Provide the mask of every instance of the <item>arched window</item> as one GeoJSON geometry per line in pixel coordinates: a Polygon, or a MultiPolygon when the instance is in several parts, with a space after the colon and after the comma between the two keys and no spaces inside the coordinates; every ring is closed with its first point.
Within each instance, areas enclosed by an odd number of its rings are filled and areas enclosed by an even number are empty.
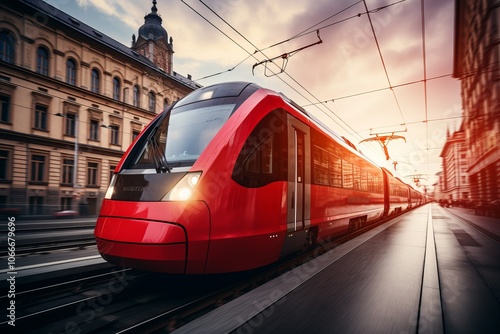
{"type": "Polygon", "coordinates": [[[8,63],[14,63],[14,49],[15,41],[14,34],[8,31],[1,31],[0,34],[0,60],[4,61],[8,63]]]}
{"type": "Polygon", "coordinates": [[[95,93],[99,93],[100,91],[100,73],[95,67],[91,72],[91,91],[95,93]]]}
{"type": "Polygon", "coordinates": [[[121,93],[120,95],[121,87],[121,83],[119,78],[118,77],[114,77],[113,80],[113,99],[114,99],[118,101],[120,100],[121,93]]]}
{"type": "Polygon", "coordinates": [[[36,69],[37,73],[47,76],[48,74],[48,52],[46,48],[41,46],[37,50],[37,67],[36,69]]]}
{"type": "Polygon", "coordinates": [[[163,110],[167,109],[169,105],[169,102],[167,98],[165,98],[163,102],[163,110]]]}
{"type": "Polygon", "coordinates": [[[156,110],[156,97],[154,92],[150,91],[148,95],[149,99],[149,111],[151,112],[155,112],[156,110]]]}
{"type": "Polygon", "coordinates": [[[135,85],[133,88],[133,105],[136,107],[140,107],[140,90],[139,86],[135,85]]]}
{"type": "Polygon", "coordinates": [[[66,62],[66,83],[73,85],[76,85],[76,63],[73,59],[69,58],[68,58],[66,62]]]}

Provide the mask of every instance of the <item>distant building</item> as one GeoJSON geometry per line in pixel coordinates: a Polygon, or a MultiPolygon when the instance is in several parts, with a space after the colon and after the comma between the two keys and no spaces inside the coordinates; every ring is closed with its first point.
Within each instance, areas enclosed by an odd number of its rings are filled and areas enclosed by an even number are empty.
{"type": "Polygon", "coordinates": [[[446,198],[443,192],[442,186],[444,186],[444,182],[443,173],[442,171],[439,171],[436,175],[438,179],[432,186],[433,186],[433,196],[434,200],[439,201],[446,198]]]}
{"type": "Polygon", "coordinates": [[[470,197],[475,204],[487,204],[498,200],[500,196],[500,70],[499,62],[500,58],[500,20],[500,7],[498,1],[488,0],[455,0],[455,7],[456,14],[455,25],[454,65],[453,76],[461,80],[462,103],[464,111],[464,118],[463,127],[465,139],[467,162],[467,172],[469,176],[471,192],[470,197]]]}
{"type": "Polygon", "coordinates": [[[468,180],[467,165],[465,134],[461,127],[459,130],[450,135],[448,131],[446,142],[440,155],[443,161],[443,172],[440,176],[440,198],[450,202],[459,201],[464,202],[469,200],[470,192],[470,188],[468,180]]]}
{"type": "Polygon", "coordinates": [[[166,107],[199,87],[196,83],[175,73],[173,69],[173,42],[162,25],[155,1],[131,48],[123,45],[91,27],[40,0],[1,1],[0,9],[0,209],[17,208],[23,215],[45,215],[60,210],[79,210],[83,213],[94,214],[98,212],[112,172],[126,149],[152,119],[166,107]]]}

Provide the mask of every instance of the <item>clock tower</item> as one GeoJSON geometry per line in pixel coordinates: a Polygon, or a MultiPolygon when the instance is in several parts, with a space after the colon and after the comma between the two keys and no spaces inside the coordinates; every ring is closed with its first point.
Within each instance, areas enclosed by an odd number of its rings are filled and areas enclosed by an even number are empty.
{"type": "Polygon", "coordinates": [[[151,9],[151,12],[144,17],[145,23],[140,28],[139,27],[137,41],[134,34],[132,37],[132,49],[146,57],[158,67],[168,74],[173,74],[173,40],[171,36],[169,39],[167,32],[162,25],[162,19],[158,13],[157,5],[157,1],[153,0],[153,5],[151,9]]]}

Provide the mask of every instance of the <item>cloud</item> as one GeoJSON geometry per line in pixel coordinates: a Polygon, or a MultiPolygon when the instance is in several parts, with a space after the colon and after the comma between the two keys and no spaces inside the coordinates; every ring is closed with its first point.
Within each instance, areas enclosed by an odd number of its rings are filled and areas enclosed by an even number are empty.
{"type": "Polygon", "coordinates": [[[126,0],[109,0],[105,1],[99,0],[77,0],[78,6],[86,9],[90,7],[105,15],[110,17],[112,21],[116,21],[121,22],[134,29],[139,29],[137,28],[145,22],[143,21],[141,22],[137,14],[141,12],[145,9],[138,5],[136,1],[126,0]]]}

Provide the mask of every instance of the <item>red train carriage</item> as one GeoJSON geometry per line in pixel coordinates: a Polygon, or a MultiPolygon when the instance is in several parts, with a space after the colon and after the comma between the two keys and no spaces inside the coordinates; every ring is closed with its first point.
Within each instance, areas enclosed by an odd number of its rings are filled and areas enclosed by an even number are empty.
{"type": "Polygon", "coordinates": [[[236,82],[202,88],[192,93],[155,119],[128,150],[117,167],[100,212],[95,231],[98,250],[106,260],[114,264],[155,271],[192,274],[231,272],[263,266],[322,238],[359,227],[395,210],[384,199],[384,179],[394,179],[356,151],[341,138],[323,127],[281,95],[250,83],[236,82]]]}
{"type": "Polygon", "coordinates": [[[392,173],[388,169],[383,168],[384,181],[385,205],[384,215],[389,216],[405,211],[410,208],[410,190],[408,185],[398,178],[394,177],[392,173]]]}
{"type": "Polygon", "coordinates": [[[412,187],[410,187],[410,198],[411,208],[414,208],[424,204],[423,195],[412,187]]]}

